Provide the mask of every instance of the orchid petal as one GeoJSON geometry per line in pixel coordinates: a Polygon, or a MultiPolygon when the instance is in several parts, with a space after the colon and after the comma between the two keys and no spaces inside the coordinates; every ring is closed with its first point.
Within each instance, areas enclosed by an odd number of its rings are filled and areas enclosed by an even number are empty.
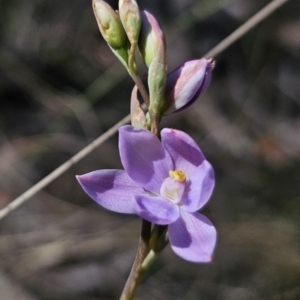
{"type": "Polygon", "coordinates": [[[122,163],[126,172],[131,178],[134,181],[139,184],[145,189],[155,194],[159,194],[161,184],[165,178],[169,176],[168,173],[173,167],[172,161],[167,151],[162,146],[159,140],[154,134],[147,130],[135,128],[129,125],[120,127],[119,132],[119,149],[122,163]]]}
{"type": "Polygon", "coordinates": [[[86,174],[77,176],[78,181],[84,190],[92,199],[105,208],[112,211],[120,213],[126,213],[133,214],[134,212],[135,201],[133,196],[141,193],[144,191],[141,187],[131,180],[129,176],[122,170],[100,170],[92,172],[86,174]]]}
{"type": "Polygon", "coordinates": [[[173,160],[175,169],[183,171],[186,175],[188,180],[192,175],[197,168],[205,159],[203,154],[198,146],[195,142],[190,136],[183,132],[178,130],[165,128],[161,132],[162,146],[168,151],[171,156],[173,160]]]}
{"type": "Polygon", "coordinates": [[[197,167],[197,170],[193,174],[190,179],[186,184],[186,190],[183,196],[182,207],[189,212],[194,212],[198,210],[204,206],[210,198],[215,184],[214,173],[213,169],[210,163],[206,160],[204,160],[201,165],[197,167]]]}
{"type": "Polygon", "coordinates": [[[198,213],[189,213],[183,210],[180,210],[180,216],[177,221],[169,225],[169,229],[168,229],[170,244],[174,252],[179,256],[186,260],[193,262],[210,262],[212,259],[213,252],[216,242],[216,230],[212,223],[204,216],[198,213]]]}
{"type": "Polygon", "coordinates": [[[143,195],[136,195],[135,198],[136,201],[135,212],[138,215],[142,218],[156,224],[163,225],[169,224],[177,220],[179,216],[179,209],[177,205],[167,200],[160,197],[154,197],[143,195]]]}

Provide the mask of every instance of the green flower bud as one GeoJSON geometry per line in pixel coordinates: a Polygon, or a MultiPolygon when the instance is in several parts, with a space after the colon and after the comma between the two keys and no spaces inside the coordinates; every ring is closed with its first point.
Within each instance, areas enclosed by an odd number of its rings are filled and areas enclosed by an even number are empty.
{"type": "Polygon", "coordinates": [[[93,0],[93,8],[96,19],[101,33],[103,37],[106,41],[113,49],[117,49],[122,48],[126,46],[127,42],[126,34],[122,26],[121,20],[114,10],[105,2],[101,0],[93,0]]]}
{"type": "Polygon", "coordinates": [[[162,107],[163,109],[165,97],[164,95],[167,75],[166,54],[166,48],[164,35],[153,15],[144,10],[142,13],[142,26],[139,41],[139,48],[142,57],[148,69],[148,84],[150,100],[149,111],[151,119],[151,123],[155,123],[157,125],[161,117],[162,107]]]}
{"type": "Polygon", "coordinates": [[[120,0],[119,3],[119,12],[120,18],[128,38],[131,44],[137,44],[141,26],[141,18],[139,8],[135,0],[120,0]]]}
{"type": "Polygon", "coordinates": [[[155,58],[152,61],[149,67],[148,72],[148,80],[149,94],[150,100],[149,111],[152,116],[158,120],[160,119],[163,108],[165,104],[165,88],[167,76],[166,56],[164,47],[160,47],[155,58]]]}
{"type": "Polygon", "coordinates": [[[121,22],[119,15],[105,2],[101,0],[93,0],[93,8],[96,20],[101,33],[103,37],[110,47],[113,52],[123,64],[126,68],[128,64],[128,42],[127,37],[121,22]]]}
{"type": "Polygon", "coordinates": [[[119,12],[120,18],[128,38],[131,45],[129,53],[129,66],[132,70],[134,67],[134,59],[135,51],[137,46],[141,25],[141,18],[139,8],[136,1],[134,0],[119,0],[119,12]]]}
{"type": "Polygon", "coordinates": [[[149,67],[151,63],[157,54],[158,51],[162,46],[165,50],[165,40],[164,35],[157,22],[153,15],[146,11],[141,12],[142,21],[141,30],[138,44],[141,55],[144,62],[147,67],[149,67]]]}

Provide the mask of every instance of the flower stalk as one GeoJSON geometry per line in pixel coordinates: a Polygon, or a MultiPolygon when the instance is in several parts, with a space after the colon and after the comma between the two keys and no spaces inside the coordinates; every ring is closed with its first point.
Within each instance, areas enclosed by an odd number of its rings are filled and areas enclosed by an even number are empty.
{"type": "Polygon", "coordinates": [[[132,269],[122,293],[120,300],[130,300],[134,299],[135,294],[141,280],[145,274],[149,269],[159,255],[168,244],[168,240],[166,237],[167,226],[159,226],[155,225],[148,243],[147,252],[144,248],[145,244],[142,238],[146,234],[149,238],[148,234],[149,224],[145,223],[148,221],[143,220],[142,227],[142,231],[137,253],[132,269]]]}
{"type": "Polygon", "coordinates": [[[140,93],[147,107],[149,107],[150,101],[149,95],[142,81],[136,71],[128,69],[128,72],[131,77],[133,80],[136,86],[137,86],[140,93]]]}
{"type": "Polygon", "coordinates": [[[149,243],[151,234],[151,223],[145,220],[142,220],[141,236],[140,237],[136,256],[130,273],[122,293],[120,300],[133,300],[138,286],[141,280],[147,269],[147,263],[145,266],[144,262],[146,258],[150,251],[149,247],[149,243]]]}

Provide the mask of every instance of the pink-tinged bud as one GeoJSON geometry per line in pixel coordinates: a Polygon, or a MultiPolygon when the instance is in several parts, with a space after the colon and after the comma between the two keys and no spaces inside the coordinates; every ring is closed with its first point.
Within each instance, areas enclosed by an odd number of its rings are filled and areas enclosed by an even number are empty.
{"type": "Polygon", "coordinates": [[[210,82],[211,76],[212,71],[214,67],[214,62],[210,59],[203,58],[199,60],[194,60],[186,62],[168,74],[165,92],[165,105],[163,114],[166,115],[184,110],[196,101],[198,97],[204,93],[208,86],[210,82]]]}
{"type": "Polygon", "coordinates": [[[157,54],[157,53],[162,47],[165,52],[165,40],[164,35],[157,21],[153,15],[146,11],[141,11],[142,22],[141,29],[138,42],[139,50],[141,54],[143,60],[146,66],[149,67],[151,63],[157,54]]]}
{"type": "Polygon", "coordinates": [[[142,58],[148,69],[148,83],[150,102],[148,109],[151,117],[151,123],[157,125],[161,116],[162,108],[165,107],[165,88],[167,76],[166,51],[166,48],[164,35],[155,17],[146,11],[141,11],[142,21],[142,25],[139,40],[139,48],[142,58]]]}

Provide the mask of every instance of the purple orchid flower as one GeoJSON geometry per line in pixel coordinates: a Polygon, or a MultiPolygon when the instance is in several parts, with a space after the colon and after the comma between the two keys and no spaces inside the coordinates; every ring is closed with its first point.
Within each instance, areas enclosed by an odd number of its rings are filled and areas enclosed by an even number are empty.
{"type": "Polygon", "coordinates": [[[208,262],[212,260],[212,256],[216,241],[216,229],[208,219],[197,211],[205,205],[211,196],[215,182],[213,169],[193,139],[182,131],[166,128],[161,131],[161,141],[148,130],[135,128],[128,125],[119,128],[119,147],[121,160],[125,170],[100,170],[78,176],[77,178],[82,187],[89,196],[103,207],[112,211],[122,213],[136,214],[142,218],[159,225],[168,225],[168,234],[171,247],[177,255],[189,261],[196,262],[208,262]]]}

